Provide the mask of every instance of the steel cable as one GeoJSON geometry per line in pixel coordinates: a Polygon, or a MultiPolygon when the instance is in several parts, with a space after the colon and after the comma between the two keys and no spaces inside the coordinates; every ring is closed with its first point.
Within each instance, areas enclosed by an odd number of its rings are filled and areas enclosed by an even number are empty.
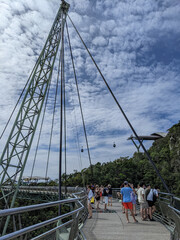
{"type": "Polygon", "coordinates": [[[76,86],[78,97],[80,109],[83,125],[83,126],[86,142],[88,154],[90,164],[92,179],[93,182],[93,170],[92,165],[91,158],[90,154],[88,141],[86,128],[85,123],[82,107],[80,95],[79,90],[77,78],[75,67],[74,59],[73,57],[71,44],[70,39],[68,28],[67,21],[66,22],[66,26],[68,39],[70,52],[71,56],[71,58],[73,69],[74,75],[76,86]]]}
{"type": "Polygon", "coordinates": [[[75,30],[84,46],[93,62],[95,65],[98,71],[105,83],[108,89],[116,103],[131,129],[139,142],[146,155],[148,159],[152,165],[157,175],[158,175],[162,182],[164,186],[168,193],[170,193],[170,191],[163,178],[160,173],[155,164],[151,158],[145,147],[142,142],[139,138],[136,132],[126,115],[118,101],[115,96],[102,73],[93,57],[90,52],[88,48],[82,38],[79,32],[75,26],[72,20],[68,14],[68,16],[75,30]]]}
{"type": "Polygon", "coordinates": [[[59,58],[58,71],[56,83],[56,87],[55,96],[53,110],[53,114],[51,126],[50,138],[49,140],[48,155],[47,159],[46,168],[45,179],[47,179],[48,168],[49,166],[50,153],[51,149],[52,137],[54,125],[55,114],[56,108],[57,96],[58,92],[58,88],[60,71],[60,63],[61,55],[59,58]]]}
{"type": "Polygon", "coordinates": [[[38,139],[37,143],[34,157],[33,164],[31,172],[31,177],[30,177],[32,180],[32,177],[34,170],[36,160],[37,156],[37,154],[39,147],[40,140],[42,132],[42,129],[44,121],[46,111],[48,99],[49,97],[49,93],[51,84],[51,80],[50,79],[50,83],[48,88],[47,95],[45,103],[45,105],[44,109],[41,123],[40,128],[38,139]]]}

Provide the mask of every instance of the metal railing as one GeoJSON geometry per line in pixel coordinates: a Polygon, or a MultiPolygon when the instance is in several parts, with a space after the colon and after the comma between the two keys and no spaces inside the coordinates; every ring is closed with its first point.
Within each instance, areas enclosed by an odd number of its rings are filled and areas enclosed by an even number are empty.
{"type": "MultiPolygon", "coordinates": [[[[30,186],[21,186],[19,187],[19,191],[24,192],[35,192],[39,193],[40,192],[45,193],[49,192],[53,194],[53,193],[58,194],[58,190],[59,190],[58,186],[34,186],[28,185],[30,186]]],[[[82,187],[66,187],[66,189],[67,192],[72,194],[73,193],[79,192],[84,190],[84,188],[82,187]]],[[[4,191],[8,191],[7,192],[11,190],[11,186],[7,186],[9,185],[3,187],[4,191]]],[[[65,192],[65,188],[63,185],[62,188],[62,192],[65,192]]]]}
{"type": "MultiPolygon", "coordinates": [[[[36,240],[38,239],[49,240],[70,239],[68,240],[77,239],[84,239],[83,233],[80,230],[87,217],[88,213],[87,208],[87,204],[85,192],[81,192],[73,194],[71,198],[57,201],[16,208],[3,210],[0,211],[0,217],[7,216],[13,216],[17,214],[19,215],[25,213],[37,210],[40,211],[51,207],[55,207],[61,205],[65,205],[70,207],[70,211],[66,213],[33,225],[26,227],[14,232],[5,235],[0,237],[0,240],[4,240],[17,239],[24,240],[31,239],[36,240]],[[57,224],[47,231],[45,229],[44,232],[32,238],[29,237],[28,234],[48,226],[52,226],[52,224],[57,224]]],[[[153,216],[156,220],[161,222],[170,231],[172,240],[180,240],[180,199],[171,194],[161,192],[159,194],[159,198],[156,204],[157,210],[153,216]]],[[[118,199],[119,195],[116,193],[120,192],[120,188],[115,188],[117,189],[113,189],[113,197],[118,199]]]]}
{"type": "MultiPolygon", "coordinates": [[[[45,202],[56,201],[59,199],[59,195],[58,192],[59,190],[57,186],[33,186],[29,185],[31,186],[20,186],[17,194],[17,198],[20,199],[29,199],[41,202],[45,202]]],[[[66,189],[63,185],[61,189],[62,197],[61,195],[62,199],[64,199],[71,196],[74,193],[84,191],[85,189],[81,187],[66,187],[66,189]]],[[[11,186],[9,185],[3,187],[4,193],[7,194],[10,192],[11,192],[11,186]]]]}
{"type": "Polygon", "coordinates": [[[26,213],[32,211],[45,209],[61,205],[70,205],[71,211],[67,213],[58,216],[30,226],[24,228],[14,232],[5,235],[0,237],[0,240],[21,239],[30,239],[28,236],[28,233],[41,229],[52,224],[56,223],[57,226],[50,229],[50,230],[43,233],[31,239],[35,240],[40,239],[49,239],[53,240],[54,239],[58,240],[59,239],[63,239],[63,235],[67,235],[64,237],[69,240],[77,238],[81,239],[81,233],[79,230],[82,225],[87,217],[87,211],[86,196],[84,192],[78,192],[80,193],[72,194],[73,198],[66,199],[53,202],[39,204],[22,207],[15,208],[3,210],[0,211],[0,217],[6,216],[10,216],[18,214],[26,213]],[[62,220],[66,221],[62,224],[62,220]],[[63,233],[66,232],[66,234],[63,233]]]}
{"type": "Polygon", "coordinates": [[[159,216],[159,221],[163,223],[171,233],[171,239],[174,240],[179,240],[180,238],[180,198],[175,197],[173,194],[166,193],[162,192],[160,192],[159,195],[159,200],[157,204],[159,216]]]}

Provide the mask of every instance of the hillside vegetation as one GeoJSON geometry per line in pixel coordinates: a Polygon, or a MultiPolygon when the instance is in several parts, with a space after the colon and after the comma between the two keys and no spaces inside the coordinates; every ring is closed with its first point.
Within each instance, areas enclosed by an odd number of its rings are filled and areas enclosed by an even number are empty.
{"type": "MultiPolygon", "coordinates": [[[[105,185],[109,183],[114,187],[118,187],[126,180],[132,183],[136,186],[141,180],[146,184],[157,185],[161,191],[166,191],[163,186],[160,179],[157,175],[146,156],[144,153],[139,153],[135,152],[132,158],[126,157],[121,157],[117,159],[112,162],[102,163],[96,163],[93,167],[93,179],[91,173],[90,168],[84,169],[80,172],[75,171],[74,173],[67,176],[67,186],[83,186],[83,180],[85,184],[95,183],[105,185]],[[83,172],[83,178],[82,177],[83,172]]],[[[180,196],[180,122],[169,129],[166,137],[156,140],[148,151],[150,155],[157,167],[170,190],[173,193],[177,196],[180,196]]]]}

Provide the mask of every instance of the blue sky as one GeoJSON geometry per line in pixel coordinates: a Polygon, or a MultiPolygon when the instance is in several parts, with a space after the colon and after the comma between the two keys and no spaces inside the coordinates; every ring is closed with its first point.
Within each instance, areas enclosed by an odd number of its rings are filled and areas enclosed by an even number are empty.
{"type": "MultiPolygon", "coordinates": [[[[180,82],[180,72],[179,68],[180,62],[180,2],[176,0],[169,1],[153,0],[147,1],[135,0],[123,1],[115,0],[111,1],[107,0],[70,0],[69,15],[78,29],[107,81],[133,126],[139,135],[150,134],[154,132],[163,132],[179,121],[179,112],[180,100],[179,96],[180,82]]],[[[23,88],[34,65],[36,60],[42,49],[60,4],[60,0],[27,0],[0,0],[0,79],[1,83],[0,94],[0,130],[1,133],[18,98],[18,94],[23,88]]],[[[108,91],[103,81],[99,75],[69,21],[68,23],[75,62],[88,138],[91,155],[92,163],[112,161],[121,156],[131,156],[136,149],[132,143],[126,140],[132,133],[123,117],[108,91]],[[112,148],[114,141],[118,147],[112,148]]],[[[65,56],[66,64],[67,100],[68,104],[67,115],[67,152],[68,172],[73,172],[73,170],[88,167],[88,159],[86,149],[82,155],[80,162],[79,151],[76,147],[77,143],[75,139],[78,132],[80,146],[86,148],[81,121],[68,49],[66,45],[66,52],[65,56]]],[[[42,175],[46,164],[47,148],[47,138],[51,124],[51,105],[53,101],[53,95],[51,97],[45,123],[44,131],[36,167],[35,175],[42,175]]],[[[48,175],[53,178],[57,178],[58,155],[57,150],[59,141],[58,130],[58,117],[54,129],[53,148],[48,175]]],[[[32,164],[34,145],[24,175],[29,175],[32,164]]],[[[8,135],[9,128],[0,142],[2,147],[8,135]]],[[[152,143],[146,141],[145,145],[149,147],[152,143]]],[[[55,74],[52,82],[55,83],[55,74]]]]}

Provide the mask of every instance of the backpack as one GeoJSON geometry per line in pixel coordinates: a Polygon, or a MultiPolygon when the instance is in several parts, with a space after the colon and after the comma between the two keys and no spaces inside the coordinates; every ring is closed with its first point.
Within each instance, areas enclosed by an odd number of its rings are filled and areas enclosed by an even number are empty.
{"type": "Polygon", "coordinates": [[[150,192],[151,189],[147,189],[146,191],[145,189],[145,198],[147,202],[147,197],[150,192]]]}
{"type": "Polygon", "coordinates": [[[155,203],[157,199],[157,197],[155,193],[153,191],[153,202],[155,203]]]}

